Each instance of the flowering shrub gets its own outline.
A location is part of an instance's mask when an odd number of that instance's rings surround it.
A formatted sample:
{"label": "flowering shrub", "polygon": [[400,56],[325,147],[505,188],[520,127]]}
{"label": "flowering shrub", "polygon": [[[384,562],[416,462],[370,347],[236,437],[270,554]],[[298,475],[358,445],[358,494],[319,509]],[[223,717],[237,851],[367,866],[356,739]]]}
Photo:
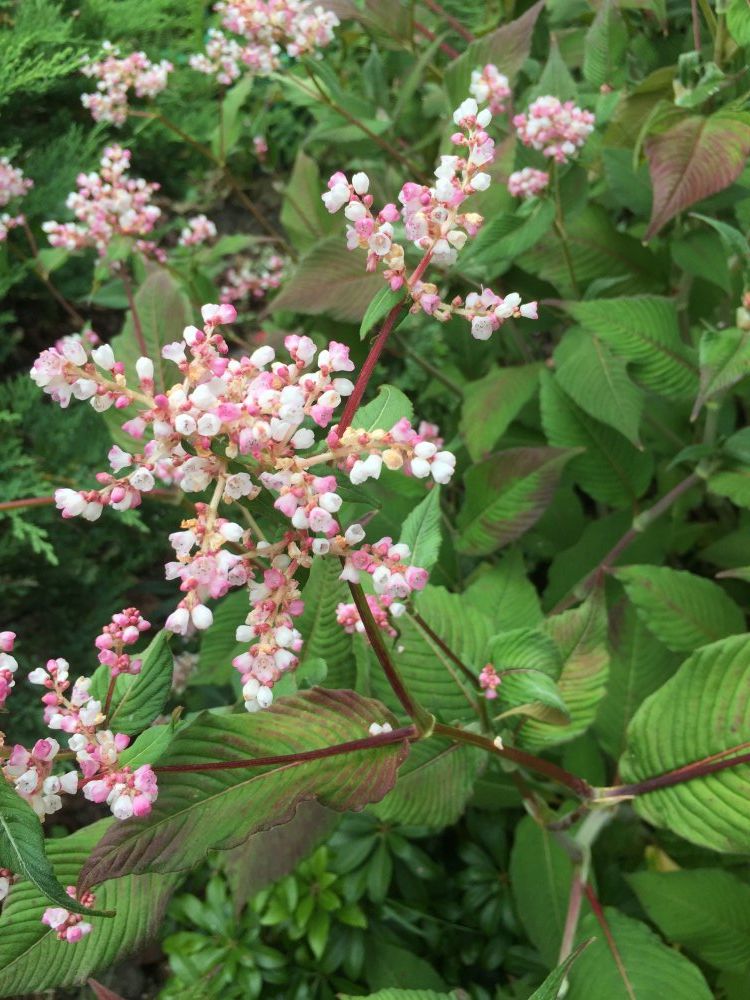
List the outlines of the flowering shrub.
{"label": "flowering shrub", "polygon": [[[675,1000],[744,996],[748,957],[741,929],[750,919],[747,896],[749,717],[746,374],[750,357],[749,119],[741,74],[750,44],[747,5],[678,11],[528,7],[501,24],[488,5],[227,0],[187,27],[166,0],[108,7],[90,0],[69,20],[51,3],[39,41],[48,76],[33,69],[29,4],[3,62],[31,88],[24,104],[0,68],[0,95],[14,129],[0,123],[0,277],[7,301],[0,355],[14,370],[0,390],[4,435],[0,503],[8,614],[0,623],[0,997],[67,989],[100,974],[117,990],[117,961],[163,939],[171,978],[140,991],[155,996],[401,996],[404,990],[478,997],[653,997],[669,984]],[[40,127],[46,99],[60,116],[55,142]]]}

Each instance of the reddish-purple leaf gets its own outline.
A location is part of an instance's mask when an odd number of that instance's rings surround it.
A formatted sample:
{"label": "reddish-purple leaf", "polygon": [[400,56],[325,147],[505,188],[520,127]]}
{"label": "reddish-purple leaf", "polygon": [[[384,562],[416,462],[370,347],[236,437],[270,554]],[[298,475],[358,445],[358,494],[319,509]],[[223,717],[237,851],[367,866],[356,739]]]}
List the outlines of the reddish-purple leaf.
{"label": "reddish-purple leaf", "polygon": [[116,993],[94,979],[89,977],[88,983],[98,1000],[126,1000],[120,994]]}
{"label": "reddish-purple leaf", "polygon": [[[357,810],[382,798],[392,787],[409,748],[404,740],[386,745],[298,763],[280,763],[238,768],[159,772],[159,796],[151,814],[143,820],[133,820],[113,826],[95,848],[80,875],[79,887],[87,887],[125,875],[149,871],[170,872],[192,867],[211,850],[235,848],[253,834],[290,821],[300,803],[311,798],[336,811]],[[395,718],[378,702],[349,691],[316,688],[281,700],[270,709],[256,715],[219,716],[205,712],[176,736],[156,767],[230,762],[302,753],[368,737],[369,725],[387,721],[396,726]]]}
{"label": "reddish-purple leaf", "polygon": [[645,239],[649,240],[668,222],[684,209],[732,184],[742,171],[750,151],[750,115],[725,110],[708,117],[691,115],[662,133],[651,137],[645,142],[645,150],[649,165],[654,195],[652,215]]}

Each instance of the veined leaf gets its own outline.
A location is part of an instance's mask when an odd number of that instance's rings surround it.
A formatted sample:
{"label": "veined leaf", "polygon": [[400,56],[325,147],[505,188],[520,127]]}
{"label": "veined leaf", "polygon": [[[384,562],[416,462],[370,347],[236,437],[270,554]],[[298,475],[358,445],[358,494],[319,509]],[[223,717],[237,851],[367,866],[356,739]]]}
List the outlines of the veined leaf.
{"label": "veined leaf", "polygon": [[[207,850],[233,848],[257,831],[289,820],[300,802],[312,798],[336,810],[356,809],[381,798],[392,786],[406,752],[405,742],[297,764],[272,764],[247,768],[159,773],[159,797],[147,819],[113,827],[94,850],[81,875],[81,884],[90,885],[112,878],[149,871],[173,871],[186,869],[205,857]],[[204,713],[177,734],[159,766],[225,762],[299,753],[366,737],[372,722],[396,721],[382,705],[351,692],[316,688],[282,700],[258,715],[218,716]]]}
{"label": "veined leaf", "polygon": [[310,315],[327,315],[346,322],[359,322],[363,317],[372,298],[382,287],[383,280],[380,275],[366,272],[364,254],[347,250],[343,235],[333,235],[315,243],[299,260],[293,273],[285,282],[282,290],[274,299],[272,307],[274,311],[287,309]]}
{"label": "veined leaf", "polygon": [[694,395],[696,387],[697,368],[692,354],[683,344],[680,336],[675,305],[671,300],[654,296],[638,295],[634,297],[585,301],[567,304],[568,311],[589,331],[603,340],[616,354],[633,363],[632,373],[648,390],[678,400]]}
{"label": "veined leaf", "polygon": [[636,872],[627,876],[627,880],[649,917],[669,941],[676,943],[718,969],[741,972],[750,967],[750,887],[728,871],[713,869],[674,870],[669,872],[649,871]]}
{"label": "veined leaf", "polygon": [[339,994],[340,1000],[458,1000],[458,996],[455,992],[447,993],[439,993],[429,989],[404,989],[389,987],[370,994],[364,997],[347,994]]}
{"label": "veined leaf", "polygon": [[688,572],[665,567],[643,565],[620,568],[615,574],[625,587],[627,594],[644,622],[657,638],[671,650],[689,652],[700,646],[713,642],[726,636],[744,631],[745,625],[744,617],[739,608],[718,584]]}
{"label": "veined leaf", "polygon": [[300,251],[305,251],[333,232],[339,230],[339,218],[326,210],[321,198],[323,187],[316,162],[301,149],[297,153],[292,173],[285,188],[280,219],[293,244]]}
{"label": "veined leaf", "polygon": [[558,448],[517,448],[496,453],[483,462],[470,468],[465,476],[466,494],[457,522],[460,532],[457,548],[460,552],[470,555],[485,555],[517,539],[537,521],[551,501],[563,468],[576,453],[574,449]]}
{"label": "veined leaf", "polygon": [[383,822],[426,827],[437,830],[457,822],[472,794],[475,780],[485,762],[485,755],[471,748],[432,738],[414,744],[406,761],[400,770],[396,784],[383,800],[369,809]]}
{"label": "veined leaf", "polygon": [[[387,316],[395,306],[404,300],[406,292],[402,289],[393,291],[388,284],[384,284],[376,294],[368,306],[360,326],[360,339],[364,339],[374,326]],[[408,314],[404,309],[400,318],[396,322],[393,327],[394,330]]]}
{"label": "veined leaf", "polygon": [[700,387],[690,419],[695,420],[702,407],[709,401],[720,396],[728,389],[736,384],[750,372],[750,331],[732,328],[720,330],[707,330],[702,334],[699,349],[700,373]]}
{"label": "veined leaf", "polygon": [[565,336],[555,353],[556,368],[555,372],[557,381],[578,406],[591,416],[613,428],[629,439],[634,445],[639,446],[639,428],[644,402],[643,392],[632,382],[628,374],[626,362],[612,351],[596,336],[592,337],[581,331],[572,331]]}
{"label": "veined leaf", "polygon": [[[107,882],[96,889],[96,907],[101,910],[114,911],[115,917],[105,919],[92,917],[93,931],[74,945],[58,940],[54,931],[41,923],[41,916],[48,902],[30,881],[22,881],[12,887],[0,918],[0,996],[14,998],[33,992],[82,983],[99,968],[107,968],[153,939],[162,920],[166,904],[177,882],[177,877],[146,874]],[[82,866],[104,831],[113,825],[113,820],[104,820],[66,837],[48,841],[47,852],[57,880],[64,885],[76,884]]]}
{"label": "veined leaf", "polygon": [[[750,635],[735,635],[705,646],[693,653],[672,678],[642,704],[629,726],[626,752],[619,763],[622,782],[633,783],[717,754],[727,754],[734,747],[747,747],[746,739],[750,726]],[[750,815],[746,806],[750,789],[750,766],[743,764],[719,772],[637,796],[632,804],[637,812],[654,825],[668,828],[690,841],[717,851],[745,853],[750,839]]]}
{"label": "veined leaf", "polygon": [[750,468],[740,468],[735,470],[720,471],[708,477],[707,484],[709,491],[715,495],[728,498],[734,505],[742,507],[750,507]]}
{"label": "veined leaf", "polygon": [[481,269],[486,277],[492,277],[518,256],[535,246],[552,228],[555,211],[553,200],[538,200],[530,211],[517,210],[511,213],[500,213],[485,224],[460,258],[460,270],[472,272]]}
{"label": "veined leaf", "polygon": [[238,643],[235,637],[237,627],[244,623],[249,610],[249,600],[247,591],[244,587],[228,593],[216,607],[212,626],[201,636],[201,640],[197,671],[189,680],[189,685],[216,684],[228,684],[233,674],[232,660],[247,648],[247,643]]}
{"label": "veined leaf", "polygon": [[341,566],[338,560],[330,558],[313,560],[308,580],[301,595],[306,607],[296,624],[304,639],[300,665],[315,657],[321,658],[327,664],[326,686],[334,688],[340,687],[353,688],[356,678],[356,664],[352,638],[336,620],[336,608],[339,603],[350,603],[351,597],[348,588],[339,578]]}
{"label": "veined leaf", "polygon": [[745,113],[722,108],[710,116],[689,115],[665,131],[647,138],[645,146],[654,192],[654,202],[651,220],[645,237],[648,241],[661,230],[666,223],[691,205],[729,186],[741,174],[750,150],[750,116]]}
{"label": "veined leaf", "polygon": [[[565,392],[550,373],[543,371],[541,381],[541,406],[543,427],[550,444],[571,450],[570,474],[582,488],[596,500],[616,506],[631,504],[646,491],[651,480],[653,465],[653,455],[638,450],[619,432],[595,420],[581,410]],[[575,448],[583,454],[575,454]]]}
{"label": "veined leaf", "polygon": [[570,987],[566,1000],[661,1000],[711,1000],[712,995],[699,969],[673,949],[664,944],[645,924],[624,915],[613,908],[606,907],[604,913],[618,958],[616,958],[594,915],[589,913],[580,924],[579,938],[595,938],[573,966],[570,973]]}
{"label": "veined leaf", "polygon": [[561,988],[573,963],[593,939],[587,939],[580,944],[568,957],[563,963],[548,976],[542,984],[531,996],[528,1000],[558,1000]]}
{"label": "veined leaf", "polygon": [[440,492],[439,487],[433,487],[424,498],[411,512],[404,523],[399,542],[408,544],[411,550],[409,561],[412,565],[430,570],[437,561],[442,541],[441,523]]}
{"label": "veined leaf", "polygon": [[[719,235],[728,253],[737,255],[741,259],[750,259],[750,244],[742,232],[734,226],[717,219],[697,213],[690,213],[690,217],[701,221],[712,227]],[[748,10],[748,23],[750,26],[750,10]],[[739,0],[741,4],[745,0]]]}
{"label": "veined leaf", "polygon": [[465,598],[490,618],[495,632],[516,627],[533,627],[539,624],[543,617],[538,594],[527,576],[523,555],[517,546],[506,550],[494,565],[484,564],[472,576],[464,594]]}
{"label": "veined leaf", "polygon": [[[142,655],[142,668],[138,675],[122,674],[116,680],[107,722],[114,730],[131,735],[148,727],[162,710],[171,690],[173,667],[173,658],[169,645],[173,634],[163,629],[154,637]],[[109,685],[109,667],[102,665],[93,674],[91,693],[94,698],[101,700],[103,709]]]}
{"label": "veined leaf", "polygon": [[385,384],[380,386],[375,399],[358,409],[353,418],[352,425],[355,429],[369,431],[380,429],[389,430],[402,418],[412,419],[413,411],[411,402],[402,391],[393,386]]}
{"label": "veined leaf", "polygon": [[540,719],[558,725],[563,725],[570,721],[568,710],[555,682],[562,672],[563,662],[559,651],[552,639],[538,629],[519,628],[501,633],[490,640],[489,659],[503,679],[497,692],[498,698],[491,706],[492,714],[497,716],[496,708],[502,717],[518,714]]}
{"label": "veined leaf", "polygon": [[498,441],[509,425],[534,394],[538,386],[539,374],[543,367],[540,362],[514,367],[496,368],[483,378],[464,387],[464,397],[460,426],[461,434],[474,461],[482,460]]}
{"label": "veined leaf", "polygon": [[599,88],[602,84],[614,85],[621,82],[625,74],[625,57],[628,41],[628,34],[626,25],[618,5],[612,0],[604,0],[585,36],[583,72],[586,81]]}

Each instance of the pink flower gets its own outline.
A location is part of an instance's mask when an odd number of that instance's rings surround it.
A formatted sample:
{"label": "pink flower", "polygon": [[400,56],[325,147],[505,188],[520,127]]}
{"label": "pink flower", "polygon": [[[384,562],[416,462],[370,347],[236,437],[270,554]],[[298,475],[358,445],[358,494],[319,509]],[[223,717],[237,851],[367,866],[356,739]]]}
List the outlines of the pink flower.
{"label": "pink flower", "polygon": [[538,170],[531,167],[527,167],[519,171],[513,172],[508,179],[508,192],[515,197],[529,198],[537,195],[546,190],[549,184],[549,174],[545,171]]}
{"label": "pink flower", "polygon": [[543,153],[543,155],[560,163],[566,163],[576,155],[594,128],[595,117],[592,113],[577,106],[571,101],[561,102],[558,98],[551,96],[543,96],[538,98],[529,106],[528,111],[513,118],[513,124],[522,143]]}
{"label": "pink flower", "polygon": [[508,79],[494,64],[486,64],[483,69],[476,69],[472,71],[469,91],[479,104],[488,102],[490,112],[494,115],[504,112],[506,108],[505,100],[512,94]]}
{"label": "pink flower", "polygon": [[90,110],[95,121],[107,121],[119,126],[126,121],[128,113],[128,91],[133,90],[137,97],[153,97],[166,88],[169,73],[173,70],[173,66],[167,59],[153,64],[143,52],[134,52],[121,59],[119,50],[106,40],[102,48],[102,57],[98,60],[85,59],[81,72],[86,76],[98,80],[96,93],[82,95],[81,100],[83,106]]}
{"label": "pink flower", "polygon": [[[68,943],[75,943],[92,930],[92,925],[83,919],[81,914],[72,912],[63,907],[49,907],[44,910],[41,922],[55,931],[57,938]],[[66,890],[71,899],[75,900],[88,909],[94,905],[95,899],[93,892],[84,892],[78,898],[75,886],[68,886]]]}

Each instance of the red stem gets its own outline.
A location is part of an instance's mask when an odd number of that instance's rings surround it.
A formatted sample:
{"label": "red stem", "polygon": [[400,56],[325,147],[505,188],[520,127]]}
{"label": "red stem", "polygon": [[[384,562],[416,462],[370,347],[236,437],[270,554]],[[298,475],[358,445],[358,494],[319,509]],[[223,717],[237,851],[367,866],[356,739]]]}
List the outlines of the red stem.
{"label": "red stem", "polygon": [[293,765],[405,741],[412,741],[419,738],[415,726],[406,726],[384,733],[313,750],[305,751],[295,754],[286,754],[235,761],[222,761],[181,765],[156,765],[153,769],[156,773],[171,772],[191,772],[237,769],[284,765]]}
{"label": "red stem", "polygon": [[626,970],[622,959],[600,903],[588,881],[584,887],[584,892],[604,935],[628,995],[632,1000],[636,1000],[636,996]]}
{"label": "red stem", "polygon": [[750,763],[750,752],[730,756],[750,745],[748,742],[669,771],[634,783],[602,789],[597,795],[597,799],[632,797],[660,789],[670,787],[731,768],[740,764]]}
{"label": "red stem", "polygon": [[[433,32],[422,23],[416,20],[413,22],[416,30],[431,41],[435,41],[437,37]],[[457,58],[461,55],[457,50],[445,42],[441,42],[439,48],[452,58]]]}
{"label": "red stem", "polygon": [[475,40],[475,36],[467,29],[453,16],[434,0],[423,0],[424,5],[446,21],[454,30],[458,34],[466,41],[470,43]]}
{"label": "red stem", "polygon": [[[400,313],[405,306],[405,302],[400,302],[391,309],[386,317],[380,332],[373,344],[356,381],[353,392],[348,398],[341,418],[336,427],[339,437],[350,426],[381,354],[386,344]],[[420,279],[430,261],[433,252],[429,249],[418,265],[409,280],[410,287]]]}
{"label": "red stem", "polygon": [[0,511],[17,509],[21,508],[48,505],[52,504],[56,501],[53,495],[46,497],[29,498],[3,502],[0,503]]}

